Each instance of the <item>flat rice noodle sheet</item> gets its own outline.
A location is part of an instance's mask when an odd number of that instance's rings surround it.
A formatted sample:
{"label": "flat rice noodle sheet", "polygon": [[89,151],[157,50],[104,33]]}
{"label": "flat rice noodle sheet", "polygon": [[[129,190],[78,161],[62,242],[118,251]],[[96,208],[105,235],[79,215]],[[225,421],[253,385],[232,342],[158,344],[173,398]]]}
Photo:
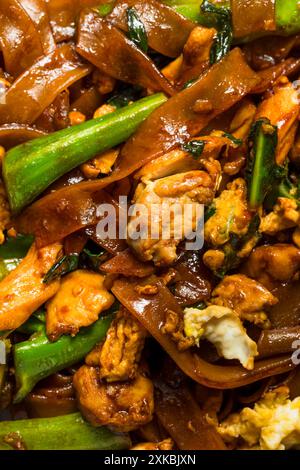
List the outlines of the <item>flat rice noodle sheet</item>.
{"label": "flat rice noodle sheet", "polygon": [[270,32],[272,31],[276,31],[275,4],[275,0],[232,0],[231,3],[232,18],[235,38],[239,38],[254,35],[266,31]]}

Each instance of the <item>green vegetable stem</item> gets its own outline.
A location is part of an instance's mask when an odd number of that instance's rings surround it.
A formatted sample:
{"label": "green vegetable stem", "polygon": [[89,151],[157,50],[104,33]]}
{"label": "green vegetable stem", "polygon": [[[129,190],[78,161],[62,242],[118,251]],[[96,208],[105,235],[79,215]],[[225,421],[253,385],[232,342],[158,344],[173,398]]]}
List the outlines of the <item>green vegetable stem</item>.
{"label": "green vegetable stem", "polygon": [[167,100],[163,94],[159,93],[140,100],[105,116],[88,121],[84,123],[23,144],[12,149],[6,154],[3,164],[3,175],[12,211],[16,213],[29,204],[51,184],[65,174],[94,156],[111,148],[127,140],[144,120],[159,106]]}
{"label": "green vegetable stem", "polygon": [[83,419],[79,413],[74,413],[68,415],[56,417],[20,420],[12,421],[4,421],[0,422],[0,450],[12,450],[14,446],[14,441],[27,450],[117,450],[128,449],[131,445],[130,437],[126,434],[115,433],[105,427],[94,427],[90,425]]}

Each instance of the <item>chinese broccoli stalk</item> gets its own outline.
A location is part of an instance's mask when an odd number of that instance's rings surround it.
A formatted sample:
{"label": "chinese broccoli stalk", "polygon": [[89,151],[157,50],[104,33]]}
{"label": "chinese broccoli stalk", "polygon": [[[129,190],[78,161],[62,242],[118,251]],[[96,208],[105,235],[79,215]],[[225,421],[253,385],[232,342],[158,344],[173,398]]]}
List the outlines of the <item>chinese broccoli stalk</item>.
{"label": "chinese broccoli stalk", "polygon": [[69,415],[47,418],[30,419],[11,421],[6,421],[0,422],[0,450],[10,450],[17,447],[28,450],[117,450],[128,449],[131,444],[130,439],[127,434],[115,433],[107,428],[103,427],[94,427],[90,425],[83,419],[79,413],[74,413]]}
{"label": "chinese broccoli stalk", "polygon": [[144,120],[159,106],[167,100],[164,95],[159,93],[142,99],[114,112],[99,118],[91,120],[79,125],[53,133],[47,136],[36,139],[11,149],[6,155],[3,164],[3,175],[12,211],[17,213],[36,198],[51,184],[65,174],[91,158],[127,140]]}

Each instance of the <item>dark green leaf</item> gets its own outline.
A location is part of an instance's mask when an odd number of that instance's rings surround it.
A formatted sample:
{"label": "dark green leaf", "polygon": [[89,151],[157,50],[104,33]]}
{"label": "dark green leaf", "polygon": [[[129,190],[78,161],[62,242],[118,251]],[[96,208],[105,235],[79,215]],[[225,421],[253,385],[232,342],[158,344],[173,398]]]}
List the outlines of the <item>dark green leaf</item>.
{"label": "dark green leaf", "polygon": [[116,93],[107,100],[107,103],[113,106],[114,106],[118,109],[122,108],[128,105],[130,101],[136,101],[139,97],[141,88],[137,87],[126,87],[117,93]]}
{"label": "dark green leaf", "polygon": [[236,146],[239,146],[243,144],[243,140],[241,139],[239,139],[235,137],[232,134],[225,132],[223,134],[224,138],[225,137],[232,141]]}
{"label": "dark green leaf", "polygon": [[248,140],[249,150],[246,173],[246,177],[248,185],[248,196],[250,208],[255,209],[262,205],[268,193],[272,188],[276,180],[276,176],[278,173],[278,167],[276,163],[276,150],[278,138],[277,135],[277,127],[272,125],[268,119],[262,118],[255,122],[252,127]]}
{"label": "dark green leaf", "polygon": [[54,264],[45,276],[43,281],[44,283],[48,283],[62,276],[78,269],[79,263],[79,255],[77,254],[74,254],[70,255],[66,255],[61,258],[58,262]]}
{"label": "dark green leaf", "polygon": [[81,256],[80,262],[85,264],[90,268],[98,272],[100,264],[103,262],[103,257],[107,251],[103,250],[102,250],[98,253],[94,253],[87,248],[85,248],[82,253]]}
{"label": "dark green leaf", "polygon": [[148,42],[147,35],[145,27],[143,23],[140,19],[135,9],[129,6],[126,11],[127,16],[128,32],[129,37],[136,45],[139,49],[146,53],[148,49]]}
{"label": "dark green leaf", "polygon": [[213,202],[210,206],[205,209],[204,218],[204,220],[205,222],[211,218],[216,212],[216,207],[214,203]]}
{"label": "dark green leaf", "polygon": [[197,80],[197,78],[193,78],[195,79],[191,79],[189,80],[183,85],[182,90],[186,89],[193,85]]}
{"label": "dark green leaf", "polygon": [[197,140],[193,140],[183,145],[182,146],[182,150],[189,153],[193,158],[198,159],[202,154],[206,143],[205,141]]}
{"label": "dark green leaf", "polygon": [[207,0],[204,0],[201,6],[201,10],[203,14],[207,17],[208,22],[214,26],[218,31],[216,38],[210,52],[210,63],[213,64],[221,60],[229,51],[232,44],[233,38],[233,33],[231,12],[229,8],[223,7],[219,7]]}
{"label": "dark green leaf", "polygon": [[31,236],[20,235],[16,235],[18,236],[14,238],[12,237],[8,237],[4,244],[0,246],[0,258],[5,260],[14,259],[21,259],[25,257],[35,238]]}

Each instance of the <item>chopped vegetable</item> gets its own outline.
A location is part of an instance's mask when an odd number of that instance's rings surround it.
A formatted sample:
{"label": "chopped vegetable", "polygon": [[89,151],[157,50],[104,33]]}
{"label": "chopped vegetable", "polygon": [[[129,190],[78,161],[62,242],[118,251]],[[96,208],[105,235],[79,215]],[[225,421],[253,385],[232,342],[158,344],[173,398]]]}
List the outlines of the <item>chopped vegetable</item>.
{"label": "chopped vegetable", "polygon": [[267,194],[272,187],[276,176],[276,170],[277,166],[275,157],[276,153],[277,139],[277,130],[276,126],[272,126],[269,120],[262,118],[255,122],[250,133],[249,140],[250,152],[248,156],[247,176],[248,184],[248,194],[249,204],[251,209],[256,209],[261,206]]}
{"label": "chopped vegetable", "polygon": [[126,12],[127,13],[128,31],[129,37],[142,51],[146,53],[148,49],[148,42],[147,35],[144,24],[140,19],[135,9],[133,8],[128,8]]}
{"label": "chopped vegetable", "polygon": [[182,149],[187,152],[194,158],[197,160],[201,155],[203,152],[205,145],[205,141],[197,140],[192,140],[182,146]]}
{"label": "chopped vegetable", "polygon": [[62,336],[57,342],[50,342],[44,333],[31,340],[19,343],[15,345],[14,350],[15,372],[17,384],[17,393],[14,399],[15,404],[21,402],[33,388],[37,382],[50,375],[65,368],[77,363],[86,356],[97,343],[103,339],[113,318],[113,313],[101,318],[89,327],[83,329],[73,338],[69,336]]}
{"label": "chopped vegetable", "polygon": [[[130,446],[130,438],[125,434],[115,433],[104,427],[96,428],[90,425],[83,419],[79,413],[75,413],[67,415],[49,418],[30,419],[11,421],[4,421],[0,422],[0,450],[10,450],[19,444],[25,450],[115,450],[128,449]],[[6,443],[10,441],[12,445]]]}
{"label": "chopped vegetable", "polygon": [[10,272],[16,268],[21,261],[26,255],[29,249],[33,242],[33,237],[31,236],[18,235],[16,238],[9,237],[4,244],[0,246],[0,282]]}
{"label": "chopped vegetable", "polygon": [[97,154],[117,145],[125,140],[135,131],[138,126],[154,109],[162,104],[166,99],[161,93],[143,99],[115,112],[94,120],[88,121],[72,128],[59,131],[48,136],[37,139],[10,150],[5,157],[3,167],[3,174],[12,212],[18,212],[28,204],[57,179],[69,171]]}

